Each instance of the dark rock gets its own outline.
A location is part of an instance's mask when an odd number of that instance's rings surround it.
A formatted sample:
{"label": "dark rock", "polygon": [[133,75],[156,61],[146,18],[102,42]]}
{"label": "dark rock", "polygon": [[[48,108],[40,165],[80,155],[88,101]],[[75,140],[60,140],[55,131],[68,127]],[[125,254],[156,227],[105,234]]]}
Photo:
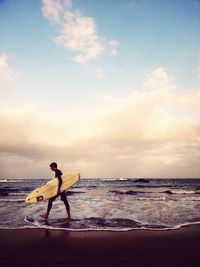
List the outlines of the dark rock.
{"label": "dark rock", "polygon": [[167,190],[162,193],[170,194],[174,194],[169,190]]}

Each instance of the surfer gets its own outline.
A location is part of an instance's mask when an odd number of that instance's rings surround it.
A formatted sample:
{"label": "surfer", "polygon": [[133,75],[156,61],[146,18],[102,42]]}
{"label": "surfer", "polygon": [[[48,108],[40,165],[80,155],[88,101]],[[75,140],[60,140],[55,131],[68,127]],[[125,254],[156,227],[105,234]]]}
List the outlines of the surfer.
{"label": "surfer", "polygon": [[58,190],[57,195],[49,199],[48,203],[47,210],[46,214],[39,215],[46,220],[48,220],[48,218],[50,211],[52,207],[53,201],[60,195],[63,202],[66,208],[67,214],[67,219],[70,220],[71,218],[70,211],[70,207],[66,197],[65,191],[61,192],[60,190],[62,185],[62,177],[61,179],[62,174],[61,169],[60,171],[57,167],[57,163],[54,162],[50,164],[50,166],[51,170],[55,172],[55,177],[58,178]]}

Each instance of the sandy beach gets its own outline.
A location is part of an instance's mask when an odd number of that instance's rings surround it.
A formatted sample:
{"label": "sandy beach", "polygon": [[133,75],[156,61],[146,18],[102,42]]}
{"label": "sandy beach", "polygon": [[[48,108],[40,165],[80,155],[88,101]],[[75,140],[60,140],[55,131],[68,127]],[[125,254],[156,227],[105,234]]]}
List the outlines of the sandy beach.
{"label": "sandy beach", "polygon": [[151,267],[156,266],[193,267],[200,267],[200,225],[193,225],[176,230],[160,231],[153,231],[139,230],[127,232],[103,232],[99,231],[89,232],[73,232],[39,229],[7,230],[0,230],[0,250],[1,252],[0,265],[4,267],[15,266],[27,266],[31,267],[50,266],[139,266],[141,267],[146,266]]}

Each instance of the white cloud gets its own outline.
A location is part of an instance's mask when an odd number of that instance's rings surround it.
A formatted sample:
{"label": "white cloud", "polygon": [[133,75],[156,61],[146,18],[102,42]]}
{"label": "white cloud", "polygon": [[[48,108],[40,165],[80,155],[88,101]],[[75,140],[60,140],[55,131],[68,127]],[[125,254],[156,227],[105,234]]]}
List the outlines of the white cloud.
{"label": "white cloud", "polygon": [[160,67],[154,70],[149,74],[147,75],[147,79],[145,83],[145,85],[146,87],[155,89],[164,88],[170,89],[174,88],[172,76],[171,78],[169,74],[168,74],[164,68]]}
{"label": "white cloud", "polygon": [[[72,9],[71,1],[63,0],[43,0],[43,4],[42,8],[43,14],[49,21],[56,24],[60,26],[60,33],[55,40],[56,42],[61,44],[67,49],[78,53],[74,56],[73,60],[79,63],[85,63],[96,60],[102,55],[108,45],[103,38],[99,37],[96,29],[96,24],[93,18],[87,16],[83,16],[80,11]],[[113,46],[111,53],[115,56],[117,53],[117,49]],[[112,44],[114,46],[117,44]]]}
{"label": "white cloud", "polygon": [[95,77],[99,78],[103,78],[104,77],[104,73],[103,69],[97,68],[95,71]]}
{"label": "white cloud", "polygon": [[8,64],[9,56],[8,56],[5,54],[0,54],[0,82],[11,82],[16,79],[18,75],[17,71],[13,70],[11,66]]}
{"label": "white cloud", "polygon": [[[200,172],[199,162],[200,154],[200,128],[199,107],[193,108],[199,101],[199,91],[182,92],[176,88],[172,78],[164,68],[158,68],[148,75],[145,84],[149,84],[150,79],[151,90],[146,87],[132,91],[129,95],[122,97],[111,96],[106,98],[107,103],[102,103],[103,109],[86,113],[81,110],[67,111],[51,119],[29,109],[17,108],[13,109],[0,107],[0,116],[2,129],[0,133],[0,156],[4,166],[4,174],[12,170],[21,177],[24,169],[18,167],[23,163],[32,172],[32,163],[41,172],[46,169],[50,161],[58,161],[64,169],[80,170],[84,177],[97,177],[101,176],[112,177],[118,176],[141,177],[198,177]],[[30,177],[34,175],[30,171]]]}
{"label": "white cloud", "polygon": [[119,54],[117,49],[118,45],[118,41],[116,40],[112,40],[108,42],[108,46],[111,53],[111,55],[116,56]]}
{"label": "white cloud", "polygon": [[65,15],[65,22],[63,26],[62,34],[58,37],[57,37],[56,41],[63,44],[65,48],[79,52],[74,58],[75,61],[79,63],[85,63],[92,60],[96,60],[102,53],[104,49],[103,44],[99,38],[96,32],[96,26],[94,20],[90,17],[85,17],[80,14],[80,12],[67,12]]}
{"label": "white cloud", "polygon": [[65,12],[71,5],[71,0],[43,0],[42,12],[43,12],[44,17],[45,17],[51,22],[55,23],[59,23],[61,22],[61,18],[64,11]]}

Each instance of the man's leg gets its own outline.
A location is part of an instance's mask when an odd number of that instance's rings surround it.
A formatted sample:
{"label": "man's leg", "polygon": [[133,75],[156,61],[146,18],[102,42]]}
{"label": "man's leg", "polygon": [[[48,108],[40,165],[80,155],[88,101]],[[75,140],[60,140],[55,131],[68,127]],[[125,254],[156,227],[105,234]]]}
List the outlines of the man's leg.
{"label": "man's leg", "polygon": [[71,219],[70,208],[69,204],[67,200],[65,192],[62,192],[61,195],[61,199],[63,202],[66,208],[67,213],[68,215],[68,219]]}
{"label": "man's leg", "polygon": [[39,215],[46,220],[48,220],[48,217],[52,207],[53,201],[59,196],[57,195],[53,197],[48,200],[48,203],[47,210],[46,214],[42,215]]}

